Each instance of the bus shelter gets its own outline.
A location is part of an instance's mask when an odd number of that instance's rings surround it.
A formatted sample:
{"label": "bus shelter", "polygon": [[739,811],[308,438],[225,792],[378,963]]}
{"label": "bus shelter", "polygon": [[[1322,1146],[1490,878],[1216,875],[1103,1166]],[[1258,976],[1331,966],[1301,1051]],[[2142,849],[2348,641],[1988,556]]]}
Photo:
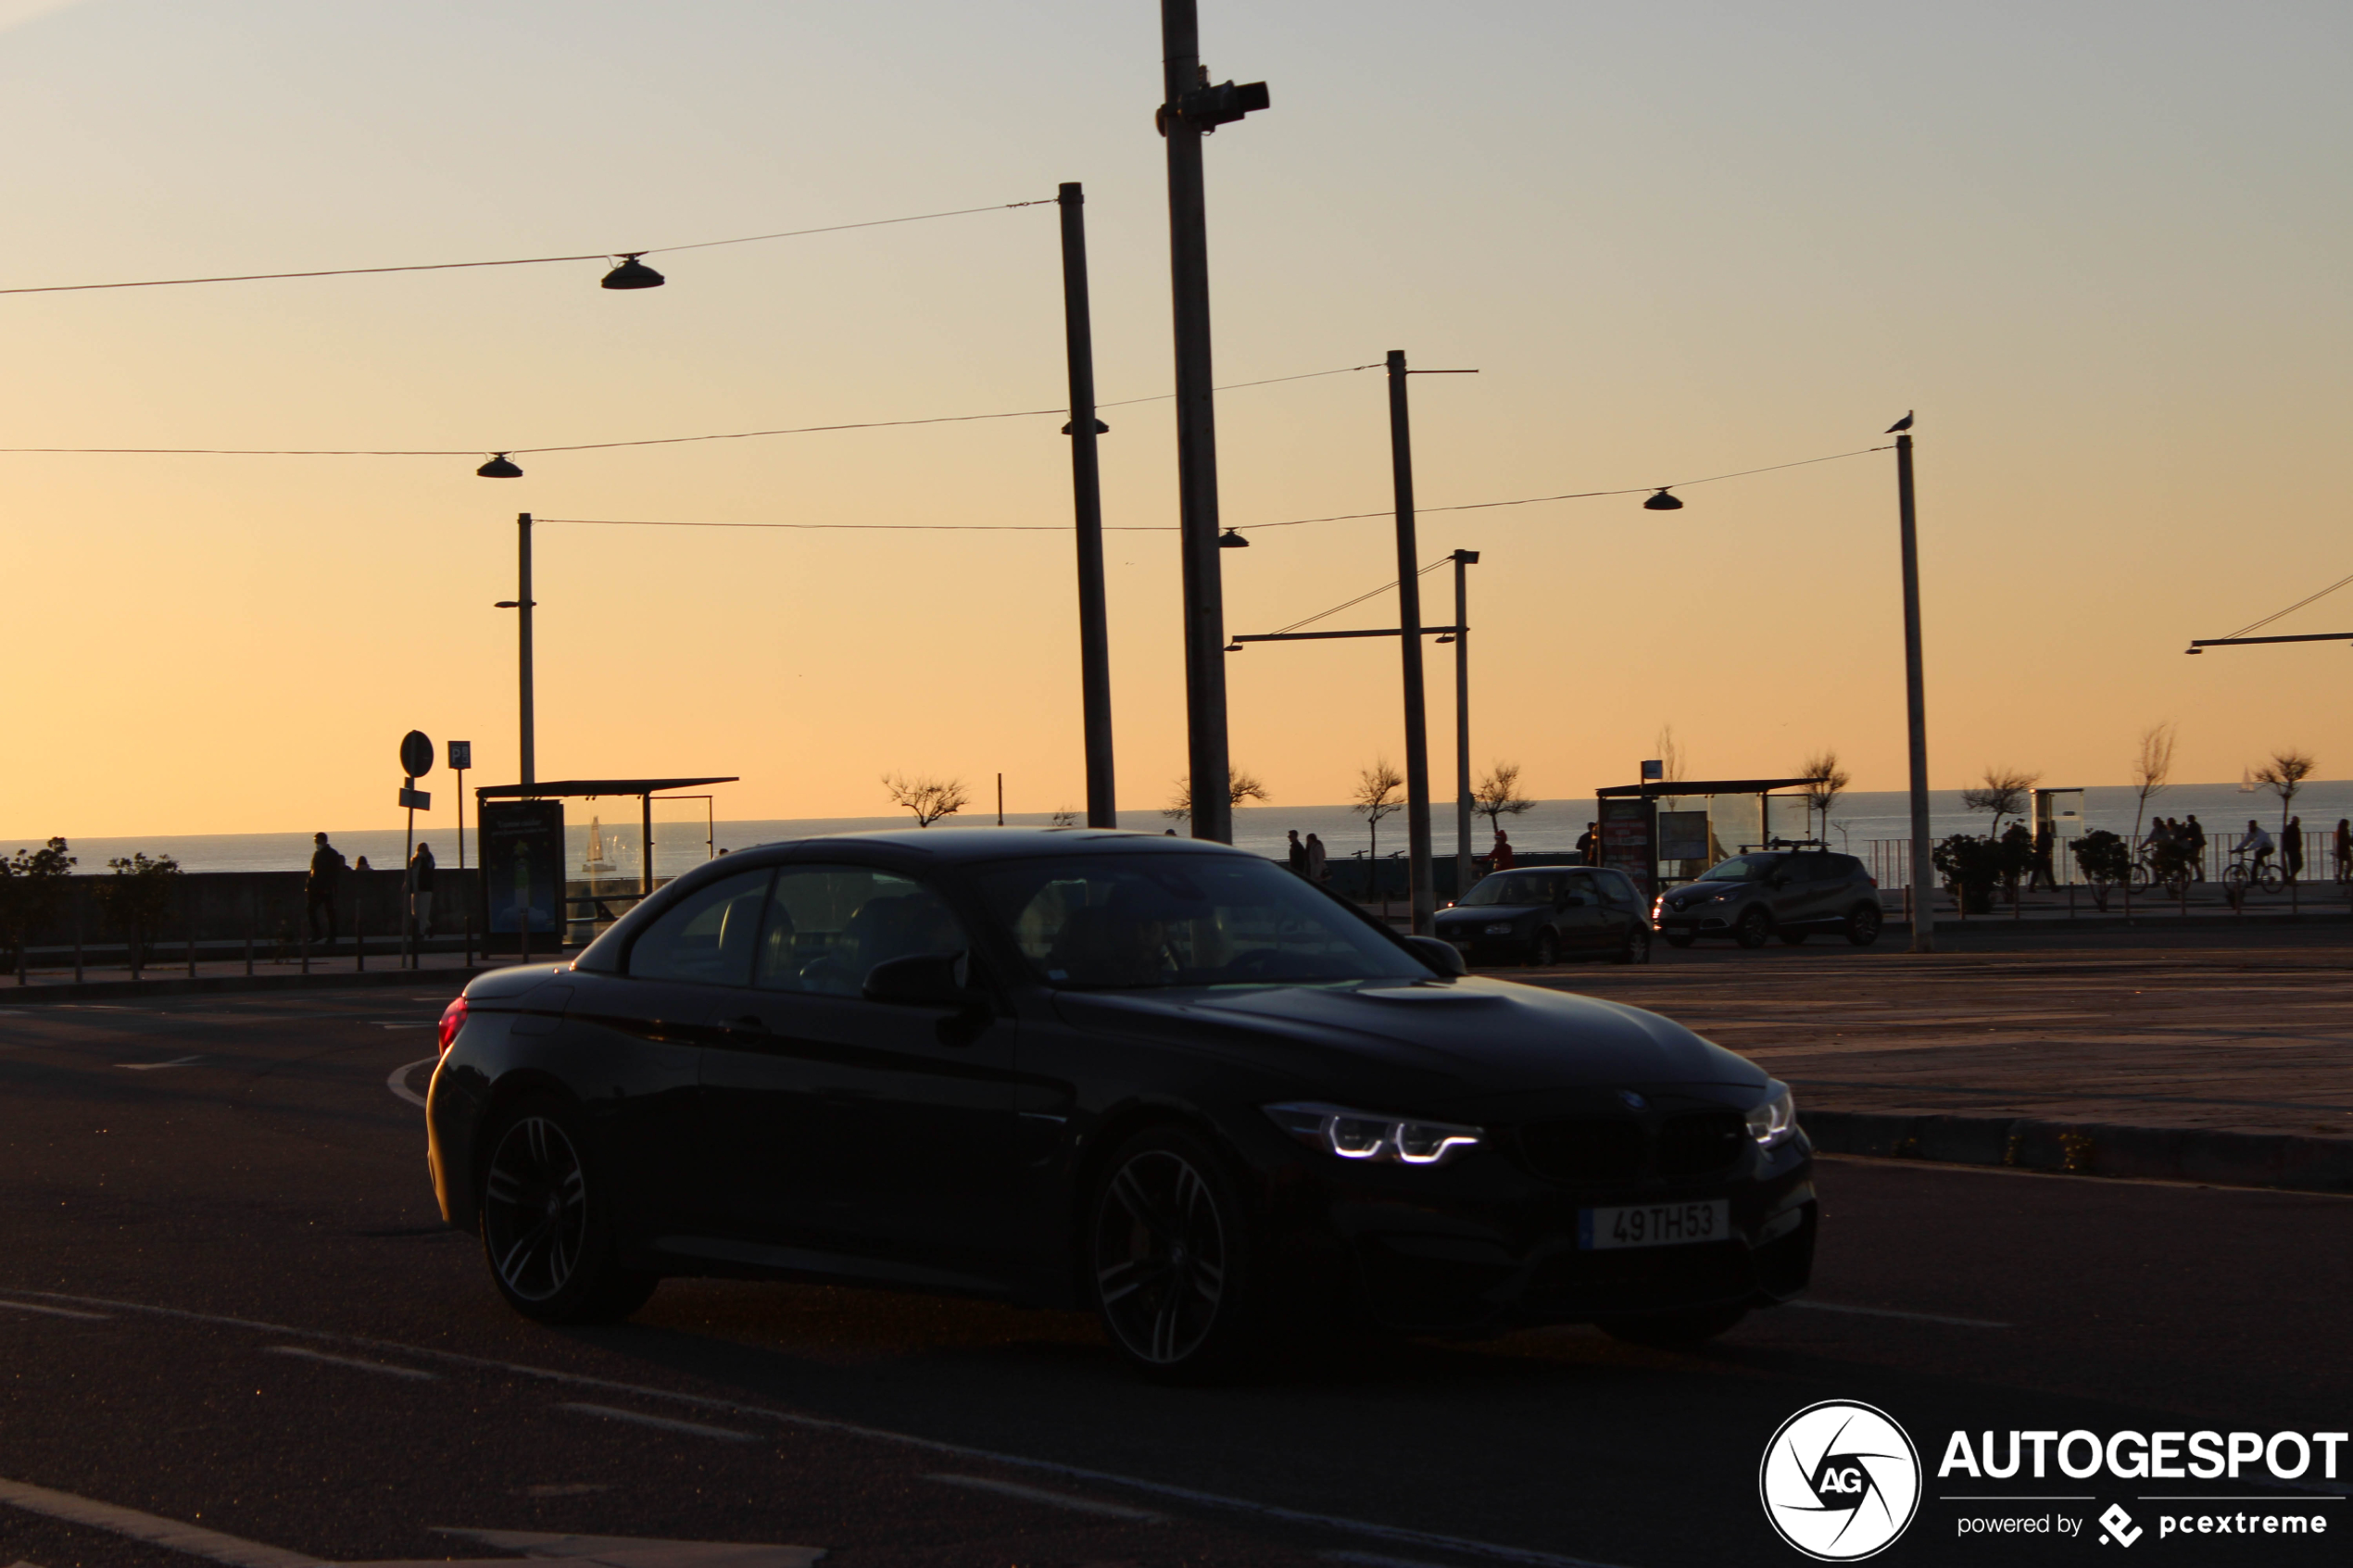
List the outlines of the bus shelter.
{"label": "bus shelter", "polygon": [[1599,861],[1629,874],[1647,899],[1668,884],[1694,878],[1719,860],[1744,851],[1814,843],[1809,797],[1804,792],[1813,781],[1799,778],[1648,782],[1597,790]]}
{"label": "bus shelter", "polygon": [[[484,952],[530,952],[558,950],[575,923],[598,930],[615,916],[607,900],[633,903],[655,889],[653,801],[681,790],[738,781],[736,776],[573,780],[476,787]],[[563,809],[564,799],[635,796],[640,800],[641,854],[639,886],[634,894],[595,888],[577,898],[571,895],[566,878]],[[584,918],[571,907],[585,897],[590,908]]]}

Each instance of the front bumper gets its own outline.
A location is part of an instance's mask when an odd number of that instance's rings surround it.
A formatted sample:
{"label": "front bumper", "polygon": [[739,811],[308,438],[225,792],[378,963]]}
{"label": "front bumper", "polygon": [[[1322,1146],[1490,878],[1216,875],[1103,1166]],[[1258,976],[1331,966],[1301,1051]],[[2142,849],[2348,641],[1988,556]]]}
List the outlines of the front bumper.
{"label": "front bumper", "polygon": [[[1293,1234],[1291,1256],[1302,1262],[1315,1258],[1323,1292],[1352,1315],[1396,1329],[1455,1332],[1570,1323],[1736,1303],[1763,1305],[1790,1300],[1808,1286],[1818,1221],[1809,1152],[1801,1139],[1773,1157],[1758,1156],[1749,1173],[1700,1181],[1577,1189],[1510,1171],[1405,1200],[1405,1192],[1330,1191],[1313,1215],[1293,1211],[1315,1234]],[[1730,1236],[1709,1244],[1584,1251],[1579,1246],[1579,1210],[1593,1207],[1720,1199],[1730,1200]],[[1403,1176],[1453,1175],[1453,1172],[1392,1172]]]}

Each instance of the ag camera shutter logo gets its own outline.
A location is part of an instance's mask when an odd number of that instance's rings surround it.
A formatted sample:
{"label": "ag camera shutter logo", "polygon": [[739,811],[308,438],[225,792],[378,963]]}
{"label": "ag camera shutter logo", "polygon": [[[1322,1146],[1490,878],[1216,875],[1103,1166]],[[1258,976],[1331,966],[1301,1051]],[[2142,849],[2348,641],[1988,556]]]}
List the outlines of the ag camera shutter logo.
{"label": "ag camera shutter logo", "polygon": [[1759,1474],[1760,1495],[1768,1522],[1788,1545],[1817,1562],[1852,1562],[1873,1556],[1900,1537],[1916,1514],[1921,1493],[1921,1463],[1911,1439],[1893,1418],[1871,1405],[1831,1399],[1805,1408],[1783,1423],[1768,1444]]}

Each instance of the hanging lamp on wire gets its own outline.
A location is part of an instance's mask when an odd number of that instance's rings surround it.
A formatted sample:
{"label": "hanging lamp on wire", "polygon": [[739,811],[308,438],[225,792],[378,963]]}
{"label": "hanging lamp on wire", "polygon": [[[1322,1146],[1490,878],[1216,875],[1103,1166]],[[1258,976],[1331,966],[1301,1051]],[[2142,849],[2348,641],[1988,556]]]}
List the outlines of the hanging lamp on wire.
{"label": "hanging lamp on wire", "polygon": [[1680,499],[1671,495],[1668,488],[1661,487],[1642,503],[1645,509],[1659,511],[1681,509],[1685,504]]}
{"label": "hanging lamp on wire", "polygon": [[630,290],[661,287],[667,282],[664,276],[640,260],[641,253],[626,253],[622,261],[605,275],[601,282],[601,287],[610,290]]}
{"label": "hanging lamp on wire", "polygon": [[1217,544],[1221,549],[1232,549],[1249,547],[1251,542],[1237,530],[1229,528],[1219,536]]}
{"label": "hanging lamp on wire", "polygon": [[501,452],[494,455],[492,458],[478,468],[476,472],[479,477],[493,479],[510,479],[522,477],[523,470],[509,459],[506,453]]}

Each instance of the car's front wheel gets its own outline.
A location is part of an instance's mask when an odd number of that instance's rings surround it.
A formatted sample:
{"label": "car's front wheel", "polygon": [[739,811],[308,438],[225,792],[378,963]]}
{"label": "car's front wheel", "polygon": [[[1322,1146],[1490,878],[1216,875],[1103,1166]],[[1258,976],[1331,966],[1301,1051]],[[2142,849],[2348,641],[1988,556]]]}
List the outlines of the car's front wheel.
{"label": "car's front wheel", "polygon": [[1773,933],[1773,922],[1768,911],[1760,906],[1753,905],[1737,919],[1734,934],[1739,946],[1744,948],[1755,949],[1763,947]]}
{"label": "car's front wheel", "polygon": [[1239,1194],[1216,1154],[1202,1139],[1179,1127],[1158,1127],[1140,1132],[1114,1152],[1095,1190],[1088,1224],[1087,1263],[1099,1313],[1114,1347],[1133,1369],[1156,1381],[1197,1384],[1227,1375],[1252,1361],[1264,1339],[1250,1230]]}
{"label": "car's front wheel", "polygon": [[576,1109],[549,1096],[535,1096],[508,1110],[490,1131],[480,1210],[485,1254],[494,1280],[510,1305],[525,1316],[547,1323],[609,1322],[627,1317],[644,1304],[659,1284],[659,1275],[622,1268],[615,1250],[611,1195],[589,1158]]}
{"label": "car's front wheel", "polygon": [[1598,1326],[1612,1336],[1627,1342],[1656,1348],[1688,1348],[1718,1336],[1737,1325],[1746,1316],[1746,1305],[1734,1305],[1681,1310],[1599,1320]]}
{"label": "car's front wheel", "polygon": [[1650,962],[1652,952],[1652,932],[1647,925],[1638,921],[1629,927],[1624,943],[1615,956],[1615,961],[1623,964],[1644,964]]}
{"label": "car's front wheel", "polygon": [[1879,938],[1883,923],[1882,912],[1874,905],[1859,906],[1850,913],[1844,926],[1846,939],[1856,947],[1870,947]]}
{"label": "car's front wheel", "polygon": [[1558,935],[1548,926],[1538,931],[1530,947],[1530,962],[1538,966],[1551,966],[1558,963],[1560,959],[1560,944]]}

